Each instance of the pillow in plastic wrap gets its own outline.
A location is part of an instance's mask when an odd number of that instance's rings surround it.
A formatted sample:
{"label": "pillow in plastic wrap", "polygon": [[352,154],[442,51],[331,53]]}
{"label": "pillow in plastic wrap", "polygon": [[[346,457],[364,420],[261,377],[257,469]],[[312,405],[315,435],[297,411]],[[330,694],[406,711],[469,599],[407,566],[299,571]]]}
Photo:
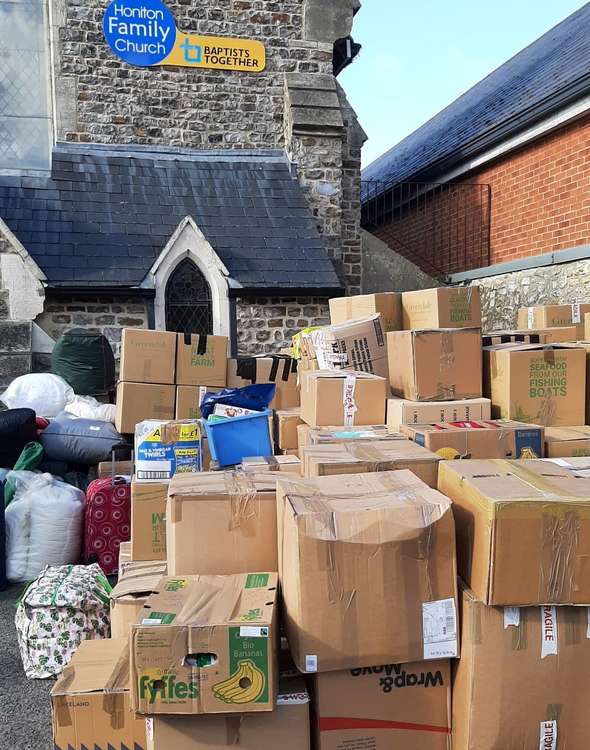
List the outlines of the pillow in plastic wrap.
{"label": "pillow in plastic wrap", "polygon": [[70,385],[62,378],[50,373],[32,373],[15,378],[0,396],[0,400],[10,409],[27,408],[34,410],[37,415],[50,418],[59,414],[74,397],[74,392]]}

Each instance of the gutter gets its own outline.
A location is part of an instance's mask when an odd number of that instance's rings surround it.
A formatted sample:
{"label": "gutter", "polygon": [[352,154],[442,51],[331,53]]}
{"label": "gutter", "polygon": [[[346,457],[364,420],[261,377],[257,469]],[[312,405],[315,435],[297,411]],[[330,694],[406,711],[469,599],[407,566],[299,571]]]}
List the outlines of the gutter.
{"label": "gutter", "polygon": [[342,297],[345,293],[343,287],[328,287],[316,288],[294,287],[274,287],[270,288],[266,287],[230,287],[228,290],[228,295],[230,299],[246,297],[263,297],[267,296],[274,297],[318,297],[323,298]]}
{"label": "gutter", "polygon": [[117,297],[135,297],[149,299],[155,298],[155,289],[132,287],[110,286],[88,287],[90,286],[54,286],[48,285],[44,288],[53,295],[59,297],[76,295],[82,297],[96,296],[105,295]]}

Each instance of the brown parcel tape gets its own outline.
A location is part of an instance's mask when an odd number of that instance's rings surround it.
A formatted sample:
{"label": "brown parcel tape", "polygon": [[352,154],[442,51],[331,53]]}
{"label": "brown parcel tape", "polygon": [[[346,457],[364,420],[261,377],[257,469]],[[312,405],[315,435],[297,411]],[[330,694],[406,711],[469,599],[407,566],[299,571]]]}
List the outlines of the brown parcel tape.
{"label": "brown parcel tape", "polygon": [[110,596],[111,622],[111,638],[128,638],[131,624],[135,623],[150,594],[157,586],[161,577],[166,575],[166,562],[147,562],[145,563],[132,563],[128,565],[120,579],[113,589]]}
{"label": "brown parcel tape", "polygon": [[275,705],[277,685],[276,646],[278,639],[276,628],[277,573],[268,572],[251,573],[231,576],[197,576],[161,579],[157,592],[152,594],[140,616],[140,624],[133,625],[130,645],[132,706],[137,713],[149,715],[170,714],[236,713],[272,711]]}
{"label": "brown parcel tape", "polygon": [[334,298],[329,300],[331,325],[339,324],[347,321],[370,317],[375,314],[380,314],[384,332],[402,329],[402,319],[401,294],[396,292],[386,292],[374,294],[358,295],[348,297]]}
{"label": "brown parcel tape", "polygon": [[449,500],[423,483],[409,471],[402,471],[293,480],[281,474],[277,484],[279,523],[279,563],[287,636],[294,661],[300,671],[309,673],[358,668],[364,665],[448,658],[458,655],[456,623],[456,573],[454,524]]}
{"label": "brown parcel tape", "polygon": [[590,747],[590,726],[586,718],[590,701],[590,641],[587,637],[588,617],[587,608],[567,607],[501,608],[484,606],[472,592],[464,591],[462,602],[462,660],[454,662],[452,750],[533,750],[579,749]]}
{"label": "brown parcel tape", "polygon": [[425,448],[407,439],[402,438],[398,440],[342,443],[340,444],[309,446],[303,449],[303,472],[306,477],[369,473],[406,469],[410,471],[429,486],[436,489],[438,477],[438,466],[441,458]]}
{"label": "brown parcel tape", "polygon": [[150,419],[167,420],[173,419],[175,408],[175,387],[171,385],[162,385],[128,382],[119,382],[117,387],[116,404],[116,414],[115,425],[118,431],[123,434],[133,434],[136,426],[139,422]]}
{"label": "brown parcel tape", "polygon": [[300,408],[295,409],[274,411],[274,434],[275,444],[281,451],[290,450],[297,450],[298,446],[297,433],[297,427],[304,423],[300,416],[301,412]]}
{"label": "brown parcel tape", "polygon": [[53,739],[55,748],[105,748],[109,747],[146,748],[145,720],[134,716],[130,709],[129,680],[129,650],[127,638],[121,639],[91,640],[83,641],[69,664],[64,670],[52,689],[51,696],[53,719]]}
{"label": "brown parcel tape", "polygon": [[147,330],[132,328],[126,328],[122,330],[120,371],[119,376],[121,381],[157,384],[175,384],[176,334],[171,332]]}
{"label": "brown parcel tape", "polygon": [[450,750],[451,716],[451,670],[449,660],[404,664],[388,664],[352,670],[319,674],[314,679],[314,691],[316,746],[318,750],[342,750],[346,748],[389,750],[396,748],[403,750]]}
{"label": "brown parcel tape", "polygon": [[385,401],[387,393],[387,383],[385,379],[369,373],[358,372],[319,370],[303,372],[301,379],[301,417],[309,426],[320,426],[341,425],[349,427],[356,425],[375,424],[383,424],[385,420]]}
{"label": "brown parcel tape", "polygon": [[547,458],[562,457],[586,457],[590,456],[590,426],[580,426],[578,427],[547,427],[545,430],[545,443],[546,449],[545,454]]}
{"label": "brown parcel tape", "polygon": [[408,330],[416,329],[459,328],[481,328],[481,308],[479,287],[471,286],[469,287],[443,287],[402,293],[403,329]]}
{"label": "brown parcel tape", "polygon": [[577,330],[576,326],[568,326],[566,327],[557,327],[540,329],[506,330],[494,331],[483,334],[482,340],[483,346],[489,346],[509,343],[542,344],[576,342],[577,338]]}
{"label": "brown parcel tape", "polygon": [[258,472],[274,471],[291,473],[301,475],[301,462],[297,456],[291,455],[277,455],[275,456],[249,457],[243,459],[242,464],[242,470],[249,472]]}
{"label": "brown parcel tape", "polygon": [[415,401],[440,401],[481,398],[482,394],[481,337],[479,329],[473,328],[462,328],[458,329],[416,330],[387,333],[389,362],[389,381],[394,395]]}
{"label": "brown parcel tape", "polygon": [[433,424],[439,422],[449,422],[491,419],[491,402],[488,398],[468,399],[452,401],[421,402],[398,398],[393,398],[387,400],[387,426],[390,431],[399,431],[402,425],[418,425]]}
{"label": "brown parcel tape", "polygon": [[247,357],[228,360],[228,375],[227,386],[233,388],[238,388],[257,383],[273,383],[277,386],[275,396],[268,408],[276,410],[286,410],[298,408],[300,404],[297,368],[297,360],[285,355],[271,355],[273,356]]}
{"label": "brown parcel tape", "polygon": [[271,714],[245,714],[233,716],[201,716],[147,719],[148,750],[218,750],[223,747],[237,747],[243,750],[309,750],[310,740],[309,697],[303,678],[281,678],[276,708]]}
{"label": "brown parcel tape", "polygon": [[584,315],[590,312],[590,304],[583,304],[575,303],[562,305],[543,305],[519,308],[517,318],[517,326],[521,329],[533,329],[570,326],[576,326],[576,335],[575,340],[581,340],[584,336]]}
{"label": "brown parcel tape", "polygon": [[492,417],[552,426],[584,425],[585,417],[586,385],[586,353],[581,347],[570,344],[534,345],[508,345],[484,348],[484,392],[492,400]]}
{"label": "brown parcel tape", "polygon": [[186,334],[178,333],[177,338],[176,363],[176,385],[211,386],[225,387],[227,378],[228,338],[223,336],[215,336],[203,334]]}
{"label": "brown parcel tape", "polygon": [[588,551],[590,547],[590,479],[578,476],[554,463],[541,460],[474,460],[468,461],[442,461],[439,468],[439,490],[452,500],[457,530],[457,548],[459,573],[480,600],[489,605],[518,606],[550,604],[587,604],[590,600],[590,578],[587,574]]}
{"label": "brown parcel tape", "polygon": [[168,482],[138,482],[133,479],[131,489],[131,553],[133,561],[143,561],[166,560],[166,502],[168,490]]}
{"label": "brown parcel tape", "polygon": [[267,472],[227,472],[206,472],[195,476],[177,475],[171,480],[167,508],[167,541],[169,574],[173,576],[202,574],[213,575],[244,573],[254,570],[277,570],[276,473]]}

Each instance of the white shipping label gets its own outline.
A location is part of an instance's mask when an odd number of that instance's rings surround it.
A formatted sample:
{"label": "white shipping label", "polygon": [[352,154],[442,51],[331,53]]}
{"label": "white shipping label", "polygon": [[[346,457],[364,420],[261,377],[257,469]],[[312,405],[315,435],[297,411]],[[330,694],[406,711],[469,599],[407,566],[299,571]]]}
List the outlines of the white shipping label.
{"label": "white shipping label", "polygon": [[447,599],[423,603],[422,608],[424,659],[455,658],[458,652],[457,639],[457,626],[456,607],[454,599]]}
{"label": "white shipping label", "polygon": [[528,307],[527,319],[528,323],[528,328],[533,330],[534,326],[534,307]]}
{"label": "white shipping label", "polygon": [[555,606],[543,606],[541,609],[541,632],[542,636],[541,651],[541,658],[543,659],[550,655],[557,655],[558,651],[558,630],[556,608]]}
{"label": "white shipping label", "polygon": [[355,401],[356,375],[347,374],[344,380],[343,391],[344,419],[344,426],[349,427],[354,425],[355,418],[355,414],[357,410],[357,406]]}
{"label": "white shipping label", "polygon": [[504,629],[508,629],[510,627],[519,627],[520,623],[520,607],[504,607]]}
{"label": "white shipping label", "polygon": [[590,639],[590,607],[588,607],[587,610],[587,639]]}
{"label": "white shipping label", "polygon": [[146,734],[147,738],[149,741],[153,741],[154,735],[154,724],[153,719],[149,718],[150,719],[146,719]]}
{"label": "white shipping label", "polygon": [[305,655],[305,669],[306,673],[317,673],[317,655]]}
{"label": "white shipping label", "polygon": [[557,721],[543,721],[540,726],[540,735],[539,750],[557,750]]}
{"label": "white shipping label", "polygon": [[250,638],[255,637],[259,637],[268,638],[268,630],[269,630],[267,626],[258,627],[250,626],[240,626],[240,637]]}
{"label": "white shipping label", "polygon": [[572,324],[581,324],[581,314],[580,303],[575,303],[571,305],[572,309]]}

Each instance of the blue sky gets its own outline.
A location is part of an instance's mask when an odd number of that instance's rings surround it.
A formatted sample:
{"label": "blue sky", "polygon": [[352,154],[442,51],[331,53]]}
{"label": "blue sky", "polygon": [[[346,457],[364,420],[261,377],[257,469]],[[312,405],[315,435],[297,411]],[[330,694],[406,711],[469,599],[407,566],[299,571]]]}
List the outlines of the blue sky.
{"label": "blue sky", "polygon": [[468,0],[415,0],[411,2],[396,0],[363,0],[363,6],[356,17],[353,36],[364,48],[355,62],[339,77],[370,139],[364,148],[363,163],[367,165],[414,130],[501,64],[584,4],[578,0],[497,0],[485,3]]}

